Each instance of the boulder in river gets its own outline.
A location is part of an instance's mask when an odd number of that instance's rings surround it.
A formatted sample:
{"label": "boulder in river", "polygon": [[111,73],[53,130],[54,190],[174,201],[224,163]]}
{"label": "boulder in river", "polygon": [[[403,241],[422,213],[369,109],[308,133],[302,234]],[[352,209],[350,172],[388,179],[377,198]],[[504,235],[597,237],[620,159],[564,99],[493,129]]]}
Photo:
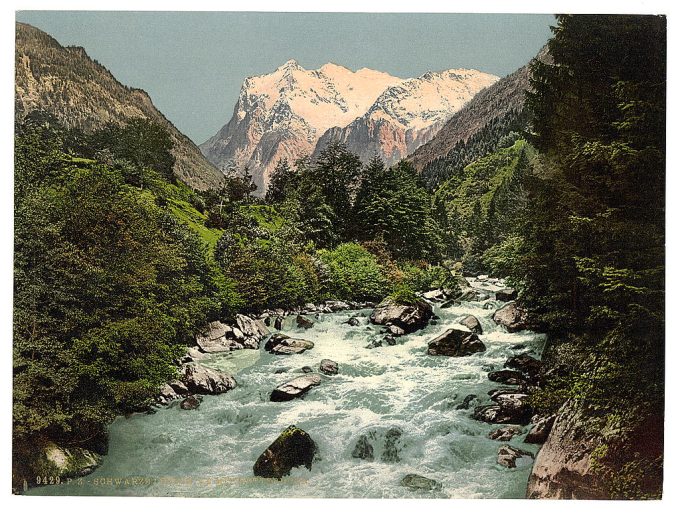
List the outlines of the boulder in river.
{"label": "boulder in river", "polygon": [[527,434],[524,440],[525,443],[539,444],[543,444],[547,439],[553,426],[556,416],[552,415],[550,416],[532,419],[533,425]]}
{"label": "boulder in river", "polygon": [[526,311],[520,307],[514,302],[510,302],[495,312],[492,317],[495,323],[502,326],[510,333],[512,333],[528,329],[528,317]]}
{"label": "boulder in river", "polygon": [[40,476],[46,475],[52,477],[63,479],[81,477],[91,473],[102,463],[102,456],[91,450],[79,447],[66,447],[58,445],[53,442],[48,442],[42,449],[35,465]]}
{"label": "boulder in river", "polygon": [[511,385],[521,385],[527,383],[527,377],[523,373],[516,370],[502,369],[503,370],[493,371],[488,374],[488,380],[496,382]]}
{"label": "boulder in river", "polygon": [[354,316],[351,316],[346,322],[347,324],[351,326],[356,327],[360,326],[361,322],[358,317]]}
{"label": "boulder in river", "polygon": [[460,324],[468,328],[469,330],[478,335],[482,335],[483,331],[480,321],[476,317],[472,315],[467,315],[457,320],[456,323]]}
{"label": "boulder in river", "polygon": [[338,363],[329,359],[324,359],[320,361],[319,369],[321,373],[328,375],[334,375],[338,374]]}
{"label": "boulder in river", "polygon": [[397,337],[401,336],[405,334],[405,330],[402,328],[398,326],[394,325],[388,325],[387,328],[388,331],[392,336]]}
{"label": "boulder in river", "polygon": [[245,339],[244,342],[244,347],[249,348],[258,349],[260,341],[271,333],[262,320],[258,319],[254,319],[242,314],[237,314],[235,319],[237,327],[242,333]]}
{"label": "boulder in river", "polygon": [[446,295],[444,291],[440,289],[435,289],[426,292],[422,294],[422,297],[428,300],[436,302],[440,302],[446,300]]}
{"label": "boulder in river", "polygon": [[229,351],[237,344],[236,340],[230,339],[233,332],[232,327],[220,321],[213,321],[201,332],[196,335],[196,343],[200,350],[206,353],[222,352]]}
{"label": "boulder in river", "polygon": [[204,366],[193,362],[183,366],[181,382],[186,386],[188,392],[196,394],[220,394],[236,387],[236,382],[233,377],[222,372]]}
{"label": "boulder in river", "polygon": [[428,348],[427,353],[431,355],[458,356],[467,356],[479,352],[485,351],[487,349],[476,334],[467,330],[455,328],[450,328],[440,335],[428,343]]}
{"label": "boulder in river", "polygon": [[479,421],[496,424],[512,424],[525,425],[529,423],[532,413],[532,409],[528,402],[528,394],[513,392],[504,392],[492,396],[492,400],[498,404],[485,406],[480,406],[475,409],[472,417]]}
{"label": "boulder in river", "polygon": [[529,376],[534,377],[540,373],[542,366],[541,361],[526,354],[520,354],[522,355],[512,356],[506,361],[504,366],[507,368],[519,371]]}
{"label": "boulder in river", "polygon": [[515,289],[509,288],[506,288],[496,291],[495,295],[497,300],[505,302],[510,301],[517,299],[517,293]]}
{"label": "boulder in river", "polygon": [[487,435],[490,439],[494,440],[503,441],[509,441],[515,436],[521,433],[521,428],[514,426],[508,426],[499,428],[492,431]]}
{"label": "boulder in river", "polygon": [[312,463],[317,450],[317,446],[308,433],[292,424],[279,435],[277,439],[263,452],[254,465],[253,470],[255,476],[280,479],[285,476],[290,474],[291,469],[303,465],[311,471]]}
{"label": "boulder in river", "polygon": [[274,354],[297,354],[313,348],[315,343],[302,339],[293,338],[280,333],[274,333],[265,344],[265,350]]}
{"label": "boulder in river", "polygon": [[426,326],[433,313],[431,305],[425,301],[421,300],[417,300],[414,304],[398,304],[389,298],[384,300],[375,308],[370,317],[370,321],[375,324],[384,325],[392,325],[403,329],[405,333],[411,333],[423,328]]}
{"label": "boulder in river", "polygon": [[317,374],[306,374],[280,385],[271,392],[270,399],[273,402],[280,402],[292,400],[301,397],[307,393],[312,387],[317,386],[321,383],[321,377]]}
{"label": "boulder in river", "polygon": [[398,428],[391,428],[386,432],[384,450],[381,459],[383,462],[394,463],[401,461],[400,455],[402,431]]}
{"label": "boulder in river", "polygon": [[296,324],[298,328],[309,329],[313,327],[314,326],[314,322],[307,318],[301,315],[297,315],[296,320]]}
{"label": "boulder in river", "polygon": [[497,463],[508,468],[514,468],[526,466],[532,463],[534,458],[533,454],[527,451],[507,445],[502,445],[498,450]]}
{"label": "boulder in river", "polygon": [[352,457],[368,461],[374,461],[374,450],[372,445],[369,441],[367,435],[361,435],[354,448],[352,452]]}
{"label": "boulder in river", "polygon": [[413,490],[438,491],[442,489],[442,485],[435,480],[416,474],[407,474],[401,481],[401,485]]}
{"label": "boulder in river", "polygon": [[351,306],[349,304],[343,301],[335,300],[329,300],[324,302],[324,307],[327,308],[330,312],[334,312],[351,309]]}
{"label": "boulder in river", "polygon": [[194,410],[199,408],[201,401],[200,396],[190,395],[184,399],[180,404],[180,408],[183,410]]}
{"label": "boulder in river", "polygon": [[262,320],[254,319],[242,314],[236,314],[236,326],[231,326],[220,321],[213,321],[203,330],[196,337],[196,343],[202,352],[207,353],[212,353],[230,351],[240,349],[258,349],[260,341],[270,333]]}

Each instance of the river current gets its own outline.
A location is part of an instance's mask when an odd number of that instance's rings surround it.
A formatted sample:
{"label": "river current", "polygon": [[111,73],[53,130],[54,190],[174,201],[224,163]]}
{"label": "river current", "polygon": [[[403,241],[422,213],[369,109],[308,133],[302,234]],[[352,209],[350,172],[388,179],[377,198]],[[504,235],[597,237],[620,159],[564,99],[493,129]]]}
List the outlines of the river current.
{"label": "river current", "polygon": [[[262,350],[244,350],[211,356],[200,363],[234,374],[239,387],[222,395],[206,396],[198,410],[184,411],[176,404],[149,414],[137,414],[111,423],[109,452],[96,472],[66,484],[33,488],[29,495],[121,495],[238,497],[473,498],[523,498],[531,465],[508,469],[496,463],[498,446],[505,444],[486,437],[496,427],[470,418],[474,406],[489,402],[487,392],[500,386],[487,379],[488,370],[502,368],[507,357],[526,352],[540,358],[545,336],[528,331],[511,334],[495,324],[490,316],[504,303],[490,300],[442,309],[434,305],[437,323],[413,334],[398,338],[397,345],[366,349],[370,339],[383,329],[368,322],[369,310],[320,314],[313,327],[306,330],[294,327],[294,316],[286,319],[282,332],[313,341],[316,347],[299,355],[272,355]],[[259,456],[291,423],[307,431],[320,449],[311,471],[298,467],[280,481],[253,477],[253,465]],[[479,318],[487,351],[464,357],[427,356],[427,343],[468,313]],[[278,385],[302,374],[303,365],[316,370],[324,357],[339,363],[339,375],[327,376],[303,398],[287,402],[269,402],[269,393]],[[411,490],[399,484],[403,476],[413,473],[441,482],[441,491]],[[399,461],[382,462],[386,432],[394,428],[403,432],[396,445]],[[366,435],[375,449],[373,462],[351,457],[359,436]],[[538,446],[521,443],[521,434],[508,443],[536,454]],[[457,408],[470,393],[478,397],[467,409]],[[362,322],[356,328],[343,322],[355,314]],[[474,288],[495,289],[471,279]]]}

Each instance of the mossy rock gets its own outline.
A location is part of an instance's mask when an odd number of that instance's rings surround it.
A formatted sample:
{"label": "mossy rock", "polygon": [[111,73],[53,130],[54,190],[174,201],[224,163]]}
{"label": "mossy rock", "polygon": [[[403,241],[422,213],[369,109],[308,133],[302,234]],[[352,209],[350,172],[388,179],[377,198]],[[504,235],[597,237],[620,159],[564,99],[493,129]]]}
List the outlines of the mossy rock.
{"label": "mossy rock", "polygon": [[36,476],[43,476],[58,477],[63,479],[68,478],[81,477],[91,473],[101,464],[102,460],[101,455],[87,449],[76,447],[71,447],[67,448],[59,446],[52,442],[48,442],[44,447],[34,465]]}
{"label": "mossy rock", "polygon": [[312,462],[317,451],[317,445],[304,430],[292,425],[285,430],[278,437],[260,456],[253,467],[254,475],[260,477],[280,479],[284,476],[289,475],[292,468],[303,465],[311,472]]}

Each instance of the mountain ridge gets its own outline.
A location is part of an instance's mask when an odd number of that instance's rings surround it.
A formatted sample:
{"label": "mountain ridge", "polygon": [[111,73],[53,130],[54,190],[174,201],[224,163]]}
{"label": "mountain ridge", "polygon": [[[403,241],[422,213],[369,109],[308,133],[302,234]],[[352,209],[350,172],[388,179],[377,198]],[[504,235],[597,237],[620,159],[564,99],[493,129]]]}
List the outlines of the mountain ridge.
{"label": "mountain ridge", "polygon": [[[497,77],[474,70],[455,69],[424,73],[420,77],[403,79],[380,71],[364,68],[354,71],[344,66],[330,62],[315,70],[307,70],[291,58],[271,73],[245,78],[231,118],[216,134],[199,146],[204,155],[223,171],[248,166],[261,194],[277,161],[284,158],[293,161],[303,156],[314,156],[332,139],[344,139],[350,149],[366,161],[376,151],[391,164],[434,135],[442,122],[485,86],[496,81]],[[361,125],[360,119],[367,116],[366,121],[356,130],[352,124]],[[342,130],[353,133],[350,137],[342,135]],[[371,129],[363,129],[369,123]]]}
{"label": "mountain ridge", "polygon": [[174,170],[175,174],[193,188],[203,190],[220,187],[225,177],[200,152],[196,145],[182,133],[156,108],[147,92],[141,89],[127,86],[118,81],[110,71],[89,56],[84,48],[77,46],[62,46],[55,38],[32,25],[16,22],[15,74],[15,117],[20,119],[35,111],[46,111],[67,127],[76,128],[89,132],[102,128],[108,123],[123,124],[130,118],[144,118],[155,122],[167,129],[173,142],[172,153],[176,160]]}

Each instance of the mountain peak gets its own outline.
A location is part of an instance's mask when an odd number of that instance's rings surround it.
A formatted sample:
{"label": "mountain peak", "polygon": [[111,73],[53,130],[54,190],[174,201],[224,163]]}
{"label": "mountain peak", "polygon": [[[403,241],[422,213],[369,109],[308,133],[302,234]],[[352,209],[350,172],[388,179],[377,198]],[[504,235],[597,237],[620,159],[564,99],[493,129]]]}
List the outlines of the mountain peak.
{"label": "mountain peak", "polygon": [[285,62],[285,63],[278,67],[276,71],[284,71],[282,72],[291,71],[307,71],[294,59],[289,59],[289,60]]}
{"label": "mountain peak", "polygon": [[455,70],[428,73],[418,78],[404,79],[364,67],[356,71],[330,61],[316,70],[305,70],[292,58],[272,73],[246,79],[232,119],[216,135],[200,146],[205,156],[221,169],[230,163],[250,168],[260,193],[264,192],[271,172],[281,157],[293,161],[303,155],[311,155],[321,144],[338,134],[360,157],[377,152],[391,164],[431,138],[447,119],[477,92],[495,81],[498,77],[475,71]]}

